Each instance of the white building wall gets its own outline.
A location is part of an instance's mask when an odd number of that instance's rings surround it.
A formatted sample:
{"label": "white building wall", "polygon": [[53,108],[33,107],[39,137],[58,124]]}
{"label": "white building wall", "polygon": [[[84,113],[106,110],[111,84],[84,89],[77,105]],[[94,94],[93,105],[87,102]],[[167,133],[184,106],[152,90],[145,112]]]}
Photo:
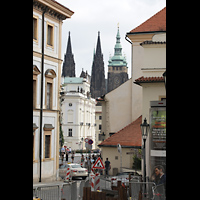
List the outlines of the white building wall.
{"label": "white building wall", "polygon": [[[72,150],[79,149],[85,149],[85,144],[84,140],[87,136],[88,137],[93,140],[93,147],[95,147],[95,125],[94,127],[95,121],[95,99],[89,97],[89,99],[86,94],[89,90],[90,86],[85,80],[81,83],[65,83],[63,86],[65,93],[62,98],[64,98],[64,101],[62,103],[63,123],[62,125],[65,143],[63,144],[65,145],[72,148]],[[68,123],[68,113],[69,109],[73,111],[73,121],[72,123]],[[73,132],[71,137],[68,136],[68,129],[71,128]],[[80,92],[81,87],[85,91],[84,94],[80,93]],[[72,103],[72,106],[69,106],[69,103]],[[78,86],[79,88],[79,93],[77,90]],[[81,139],[81,138],[83,138],[83,143]]]}
{"label": "white building wall", "polygon": [[[165,72],[166,68],[166,44],[149,44],[151,45],[146,44],[148,45],[143,45],[144,51],[144,64],[141,70],[142,76],[147,77],[156,77],[154,76],[162,77],[162,74]],[[147,119],[147,123],[150,123],[150,101],[160,101],[162,97],[163,98],[166,97],[166,91],[164,82],[160,82],[162,83],[143,83],[141,87],[142,89],[142,103],[143,107],[142,112],[142,121],[143,123],[145,117]],[[146,160],[147,166],[146,170],[147,174],[148,177],[150,173],[151,175],[150,169],[148,163],[150,162],[149,147],[149,137],[147,137],[146,146]],[[152,39],[154,41],[166,41],[166,33],[162,34],[155,34]],[[143,170],[143,166],[142,164],[142,168]]]}

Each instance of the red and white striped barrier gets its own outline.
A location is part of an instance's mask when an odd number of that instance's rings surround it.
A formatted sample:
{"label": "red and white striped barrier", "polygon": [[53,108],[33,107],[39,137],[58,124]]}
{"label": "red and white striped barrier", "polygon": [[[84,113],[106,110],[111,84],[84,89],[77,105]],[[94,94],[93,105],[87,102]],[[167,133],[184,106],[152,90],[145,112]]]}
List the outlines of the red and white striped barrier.
{"label": "red and white striped barrier", "polygon": [[66,175],[65,180],[66,181],[68,181],[69,183],[70,179],[70,168],[68,166]]}
{"label": "red and white striped barrier", "polygon": [[91,171],[89,179],[90,179],[91,191],[101,190],[100,189],[100,173],[97,173],[95,174]]}
{"label": "red and white striped barrier", "polygon": [[90,174],[90,179],[91,191],[95,191],[95,175],[96,174],[92,173],[92,170]]}
{"label": "red and white striped barrier", "polygon": [[95,176],[95,190],[100,190],[100,173],[96,173]]}

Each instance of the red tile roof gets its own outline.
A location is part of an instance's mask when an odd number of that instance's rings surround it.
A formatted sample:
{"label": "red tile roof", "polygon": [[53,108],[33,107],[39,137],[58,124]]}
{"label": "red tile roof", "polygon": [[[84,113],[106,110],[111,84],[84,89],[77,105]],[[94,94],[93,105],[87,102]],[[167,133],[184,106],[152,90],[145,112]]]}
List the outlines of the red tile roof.
{"label": "red tile roof", "polygon": [[162,31],[166,31],[166,7],[163,8],[163,9],[158,12],[150,18],[132,30],[131,29],[130,33],[147,32]]}
{"label": "red tile roof", "polygon": [[116,147],[119,142],[122,147],[136,147],[140,148],[142,143],[141,144],[142,139],[142,135],[140,125],[142,122],[142,116],[141,116],[134,121],[119,131],[114,134],[110,137],[108,138],[98,145],[98,146],[103,147],[101,146]]}
{"label": "red tile roof", "polygon": [[160,82],[164,82],[164,77],[145,77],[143,76],[141,77],[137,79],[136,79],[134,83],[138,84],[143,83],[149,83]]}

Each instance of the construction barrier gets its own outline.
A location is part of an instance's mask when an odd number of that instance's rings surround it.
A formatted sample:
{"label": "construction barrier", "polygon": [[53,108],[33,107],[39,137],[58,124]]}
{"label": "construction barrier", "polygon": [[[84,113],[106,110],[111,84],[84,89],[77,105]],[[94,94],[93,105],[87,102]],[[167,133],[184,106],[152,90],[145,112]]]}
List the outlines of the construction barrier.
{"label": "construction barrier", "polygon": [[91,187],[91,191],[95,191],[95,174],[91,171],[90,175],[89,176],[90,183]]}
{"label": "construction barrier", "polygon": [[96,173],[95,176],[95,191],[100,190],[100,173]]}
{"label": "construction barrier", "polygon": [[69,182],[71,178],[70,175],[71,175],[70,168],[68,166],[67,171],[65,179],[66,182]]}
{"label": "construction barrier", "polygon": [[100,190],[100,173],[95,173],[95,174],[91,171],[89,178],[90,181],[89,182],[91,186],[91,191],[95,191]]}

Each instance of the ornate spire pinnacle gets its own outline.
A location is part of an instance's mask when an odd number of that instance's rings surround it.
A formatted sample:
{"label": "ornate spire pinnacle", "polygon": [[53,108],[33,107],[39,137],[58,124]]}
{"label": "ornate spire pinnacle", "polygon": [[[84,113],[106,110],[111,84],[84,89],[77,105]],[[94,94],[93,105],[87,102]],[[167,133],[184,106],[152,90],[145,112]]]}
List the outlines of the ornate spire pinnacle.
{"label": "ornate spire pinnacle", "polygon": [[62,76],[67,77],[75,77],[75,66],[74,57],[72,53],[71,40],[70,33],[69,31],[67,46],[66,52],[64,56],[64,59],[62,71]]}
{"label": "ornate spire pinnacle", "polygon": [[96,55],[101,55],[102,54],[101,49],[100,36],[100,31],[98,31],[98,35],[97,44],[96,51]]}
{"label": "ornate spire pinnacle", "polygon": [[115,48],[114,47],[115,51],[114,55],[122,55],[121,51],[122,49],[121,42],[120,44],[120,39],[119,26],[118,29],[116,37],[116,41]]}
{"label": "ornate spire pinnacle", "polygon": [[68,40],[66,53],[68,54],[72,54],[71,42],[70,31],[69,32]]}
{"label": "ornate spire pinnacle", "polygon": [[103,55],[101,51],[100,35],[100,31],[98,31],[98,36],[96,49],[96,53],[94,52],[93,62],[92,66],[91,81],[90,90],[92,98],[96,98],[101,96],[105,94],[106,93],[105,80],[105,73],[104,66]]}

